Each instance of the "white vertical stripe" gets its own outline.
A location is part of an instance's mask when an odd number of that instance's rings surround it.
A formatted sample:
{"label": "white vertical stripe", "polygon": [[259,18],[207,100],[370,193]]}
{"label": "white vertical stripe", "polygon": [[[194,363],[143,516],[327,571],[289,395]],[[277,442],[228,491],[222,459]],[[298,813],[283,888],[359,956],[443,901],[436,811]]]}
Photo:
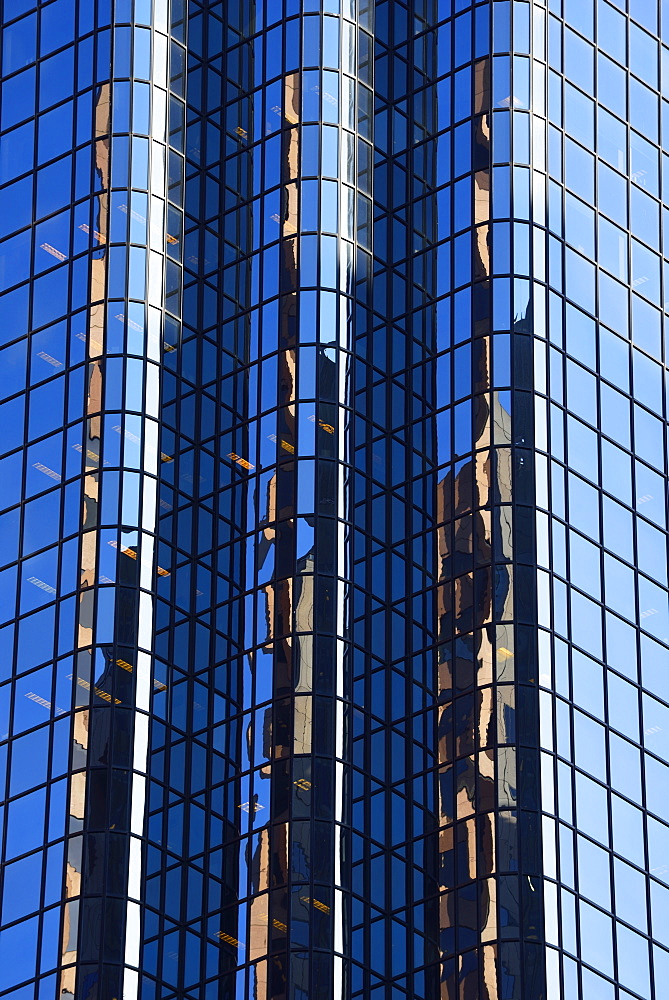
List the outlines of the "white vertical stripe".
{"label": "white vertical stripe", "polygon": [[132,969],[125,968],[124,971],[123,996],[123,1000],[135,1000],[138,996],[138,972]]}
{"label": "white vertical stripe", "polygon": [[[139,651],[137,655],[136,682],[136,707],[143,711],[148,712],[150,707],[151,677],[151,657],[145,652]],[[137,767],[138,771],[146,769],[141,767]]]}
{"label": "white vertical stripe", "polygon": [[[147,768],[148,746],[148,715],[138,712],[135,716],[134,743],[133,752],[133,770],[144,773]],[[133,832],[141,833],[141,828],[139,829],[133,824],[132,828]]]}
{"label": "white vertical stripe", "polygon": [[141,863],[141,854],[142,842],[138,837],[132,836],[130,839],[129,862],[128,895],[131,899],[141,900],[142,896]]}

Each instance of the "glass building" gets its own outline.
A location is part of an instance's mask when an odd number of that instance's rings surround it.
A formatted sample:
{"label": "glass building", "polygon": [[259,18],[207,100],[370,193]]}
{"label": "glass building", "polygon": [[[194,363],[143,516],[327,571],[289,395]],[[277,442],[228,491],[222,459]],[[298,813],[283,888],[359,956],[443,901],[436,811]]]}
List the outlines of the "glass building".
{"label": "glass building", "polygon": [[669,973],[669,610],[667,540],[669,265],[669,46],[669,0],[48,0],[3,0],[0,105],[0,850],[0,1000],[664,1000]]}

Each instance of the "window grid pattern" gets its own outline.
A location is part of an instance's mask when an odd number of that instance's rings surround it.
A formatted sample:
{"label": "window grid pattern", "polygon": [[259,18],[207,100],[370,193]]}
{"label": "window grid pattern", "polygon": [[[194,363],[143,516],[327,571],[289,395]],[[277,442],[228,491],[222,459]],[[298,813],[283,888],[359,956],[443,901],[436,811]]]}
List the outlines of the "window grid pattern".
{"label": "window grid pattern", "polygon": [[[184,328],[181,346],[166,359],[164,390],[164,441],[174,442],[175,462],[163,471],[163,520],[159,561],[172,569],[159,585],[157,652],[164,665],[169,696],[152,728],[152,774],[149,840],[163,851],[152,852],[144,950],[145,990],[155,990],[149,975],[163,982],[162,989],[279,995],[287,990],[330,989],[346,975],[341,957],[332,959],[333,927],[342,924],[343,893],[333,891],[335,859],[343,853],[333,820],[335,795],[342,799],[342,766],[333,764],[335,724],[341,741],[343,703],[335,710],[334,694],[343,692],[343,537],[345,383],[354,276],[357,132],[363,149],[370,128],[356,116],[356,33],[370,45],[365,11],[358,28],[355,7],[304,10],[290,3],[285,11],[230,4],[203,17],[195,4],[189,12],[193,57],[188,84]],[[202,122],[202,93],[207,95],[208,117]],[[216,106],[220,89],[224,129]],[[195,601],[190,579],[197,573]]]}
{"label": "window grid pattern", "polygon": [[3,365],[0,512],[3,669],[0,673],[0,783],[4,787],[0,924],[0,997],[277,998],[328,997],[659,1000],[668,969],[667,672],[669,617],[667,566],[666,236],[669,105],[666,3],[653,0],[283,0],[279,3],[100,2],[5,0],[0,76],[0,255]]}
{"label": "window grid pattern", "polygon": [[[3,448],[3,583],[3,628],[6,669],[0,696],[5,707],[4,760],[8,759],[2,910],[3,995],[28,997],[136,994],[138,954],[134,934],[141,894],[142,802],[146,752],[146,716],[135,711],[149,708],[154,514],[157,467],[159,362],[162,346],[166,244],[164,220],[167,62],[167,11],[159,4],[80,5],[60,1],[33,11],[30,2],[6,5],[3,45],[2,196],[5,207],[2,254],[5,356],[9,378],[3,383],[4,417],[13,430]],[[178,278],[167,264],[167,283],[178,294]],[[180,230],[167,238],[168,249],[181,244]],[[170,114],[173,142],[179,117]]]}
{"label": "window grid pattern", "polygon": [[354,593],[352,601],[352,839],[351,987],[353,996],[432,996],[438,988],[437,906],[435,848],[434,718],[430,709],[435,699],[434,653],[435,615],[429,598],[435,575],[435,554],[428,526],[434,525],[434,445],[429,422],[435,404],[429,360],[433,356],[435,215],[432,209],[436,179],[433,137],[436,108],[427,99],[426,84],[436,70],[433,4],[376,4],[374,12],[374,76],[373,273],[366,313],[358,312],[355,341],[356,363],[353,371],[355,468],[352,546]]}
{"label": "window grid pattern", "polygon": [[[537,673],[534,564],[532,347],[535,292],[532,283],[530,189],[538,202],[545,177],[529,168],[532,146],[540,146],[545,124],[530,112],[529,60],[518,63],[513,50],[529,53],[530,4],[465,5],[439,26],[439,152],[442,176],[437,195],[439,225],[436,384],[439,665],[439,815],[441,996],[451,998],[472,994],[490,999],[545,995],[537,737]],[[534,4],[537,19],[546,13]]]}
{"label": "window grid pattern", "polygon": [[537,438],[536,513],[540,644],[542,784],[548,996],[660,997],[668,948],[663,916],[667,893],[663,859],[667,832],[663,791],[666,767],[660,719],[667,706],[662,667],[667,657],[666,427],[664,317],[664,181],[667,103],[662,99],[668,51],[661,43],[658,4],[610,4],[603,1],[594,5],[548,4],[544,45],[532,55],[540,60],[547,124],[546,282],[548,287],[534,359]]}

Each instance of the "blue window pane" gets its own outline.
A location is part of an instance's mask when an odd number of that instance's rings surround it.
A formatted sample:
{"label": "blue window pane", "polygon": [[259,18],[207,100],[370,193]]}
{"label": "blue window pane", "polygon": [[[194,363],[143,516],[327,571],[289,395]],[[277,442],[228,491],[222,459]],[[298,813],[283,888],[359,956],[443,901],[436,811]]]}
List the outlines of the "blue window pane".
{"label": "blue window pane", "polygon": [[[59,955],[62,951],[62,942],[60,932],[60,907],[56,907],[44,913],[42,927],[42,938],[40,967],[42,972],[55,968],[58,963]],[[40,1000],[43,994],[46,999],[49,980],[41,979],[40,984]]]}
{"label": "blue window pane", "polygon": [[28,230],[0,243],[0,282],[5,288],[26,281],[29,276],[31,234]]}
{"label": "blue window pane", "polygon": [[669,929],[669,891],[663,886],[651,879],[650,886],[653,936],[663,943],[667,944],[667,933]]}
{"label": "blue window pane", "polygon": [[19,509],[12,510],[0,515],[0,563],[4,565],[17,559],[18,555],[18,544],[20,523],[19,518]]}
{"label": "blue window pane", "polygon": [[633,78],[630,78],[629,87],[630,117],[636,129],[643,133],[646,137],[654,142],[658,142],[659,126],[659,96],[643,84]]}
{"label": "blue window pane", "polygon": [[579,893],[603,907],[609,910],[611,903],[610,880],[610,856],[608,852],[582,836],[578,836],[578,873]]}
{"label": "blue window pane", "polygon": [[603,501],[604,543],[612,552],[629,562],[634,562],[634,549],[633,518],[631,512],[606,496]]}
{"label": "blue window pane", "polygon": [[640,739],[639,730],[639,714],[637,709],[638,693],[632,685],[611,671],[607,671],[608,713],[609,724],[623,733],[638,743]]}
{"label": "blue window pane", "polygon": [[3,74],[9,74],[26,66],[35,61],[36,55],[36,36],[37,18],[35,13],[3,28]]}
{"label": "blue window pane", "polygon": [[2,599],[2,607],[0,611],[0,620],[3,624],[12,619],[15,615],[17,568],[16,566],[12,566],[0,572],[0,596]]}
{"label": "blue window pane", "polygon": [[666,860],[669,849],[669,827],[652,817],[648,817],[647,823],[648,831],[648,842],[650,869],[653,875],[663,883],[669,885],[669,867]]}
{"label": "blue window pane", "polygon": [[[582,713],[574,711],[574,743],[575,761],[578,767],[602,781],[606,781],[606,747],[605,728]],[[608,887],[605,882],[600,894]]]}
{"label": "blue window pane", "polygon": [[600,582],[599,551],[596,546],[575,532],[570,532],[570,570],[571,582],[585,592],[596,599],[600,599]]}
{"label": "blue window pane", "polygon": [[19,502],[21,494],[21,479],[23,467],[23,456],[20,452],[0,460],[0,509],[5,509]]}
{"label": "blue window pane", "polygon": [[26,505],[25,512],[23,543],[23,554],[27,555],[36,550],[52,544],[58,540],[58,518],[60,510],[60,493],[57,489],[52,491]]}
{"label": "blue window pane", "polygon": [[43,663],[53,656],[53,633],[55,618],[55,610],[53,604],[51,606],[26,617],[21,620],[19,627],[18,661],[17,670],[21,672]]}
{"label": "blue window pane", "polygon": [[635,398],[647,406],[656,413],[662,413],[662,370],[660,366],[639,351],[634,350],[632,354]]}
{"label": "blue window pane", "polygon": [[600,320],[612,329],[627,337],[629,323],[628,318],[628,303],[629,295],[628,288],[601,271],[599,277],[599,316]]}
{"label": "blue window pane", "polygon": [[589,537],[595,540],[599,540],[599,521],[597,493],[594,488],[575,475],[569,474],[569,511],[570,523]]}
{"label": "blue window pane", "polygon": [[660,220],[658,203],[646,194],[638,187],[634,185],[631,190],[631,227],[635,236],[636,236],[655,249],[659,251]]}
{"label": "blue window pane", "polygon": [[599,263],[621,281],[628,282],[628,239],[627,234],[603,218],[599,219]]}
{"label": "blue window pane", "polygon": [[578,91],[568,83],[565,83],[565,130],[587,148],[593,149],[594,141],[594,113],[595,107],[593,101]]}
{"label": "blue window pane", "polygon": [[581,902],[579,909],[580,917],[581,954],[584,961],[598,970],[609,976],[613,975],[612,923],[610,917],[587,903]]}
{"label": "blue window pane", "polygon": [[4,871],[4,883],[2,907],[2,920],[3,924],[19,919],[34,911],[39,909],[40,899],[42,868],[42,853],[40,852],[7,866]]}
{"label": "blue window pane", "polygon": [[20,794],[45,782],[47,777],[49,757],[49,727],[44,727],[12,742],[12,758],[10,788],[10,795]]}
{"label": "blue window pane", "polygon": [[35,976],[36,953],[38,930],[38,921],[36,917],[5,929],[0,936],[0,989],[7,990]]}
{"label": "blue window pane", "polygon": [[632,335],[634,342],[650,354],[658,358],[661,354],[661,316],[658,310],[654,308],[647,302],[635,294],[632,298]]}
{"label": "blue window pane", "polygon": [[601,610],[599,606],[576,590],[571,590],[571,633],[572,641],[596,657],[601,658],[602,652],[601,619]]}
{"label": "blue window pane", "polygon": [[640,23],[643,27],[652,32],[657,33],[658,27],[658,8],[656,4],[644,2],[646,0],[629,0],[629,10],[630,16]]}
{"label": "blue window pane", "polygon": [[605,788],[588,778],[584,774],[576,773],[576,798],[577,820],[578,825],[581,830],[603,846],[608,846],[608,821],[607,794]]}
{"label": "blue window pane", "polygon": [[564,39],[564,69],[566,77],[587,93],[592,94],[594,87],[594,49],[578,35],[566,27]]}
{"label": "blue window pane", "polygon": [[[591,1000],[614,1000],[614,988],[613,984],[596,974],[591,970],[586,967],[582,967],[581,974],[582,974],[583,994]],[[574,995],[577,995],[578,986],[575,984],[575,991]]]}
{"label": "blue window pane", "polygon": [[65,50],[40,62],[39,78],[40,98],[39,104],[40,110],[56,104],[72,95],[74,88],[74,48],[70,47]]}
{"label": "blue window pane", "polygon": [[[7,859],[13,858],[29,852],[41,846],[44,840],[45,792],[45,788],[21,797],[8,804],[7,835]],[[26,975],[17,975],[16,982],[29,977]],[[3,942],[4,935],[0,935],[0,949]]]}
{"label": "blue window pane", "polygon": [[38,327],[49,323],[62,316],[67,312],[68,283],[68,267],[61,267],[35,280],[34,286],[33,309],[33,326]]}
{"label": "blue window pane", "polygon": [[51,488],[61,480],[62,464],[62,434],[57,434],[30,447],[27,454],[26,483],[26,495],[31,496]]}
{"label": "blue window pane", "polygon": [[629,400],[620,393],[606,385],[602,384],[600,389],[601,409],[602,431],[624,447],[630,448],[631,421]]}
{"label": "blue window pane", "polygon": [[17,680],[15,684],[15,699],[12,722],[12,735],[16,736],[27,730],[44,723],[52,714],[50,707],[51,701],[51,687],[52,669],[50,665],[40,670],[30,672]]}
{"label": "blue window pane", "polygon": [[598,164],[598,209],[607,215],[623,228],[627,228],[627,184],[625,178],[601,161]]}
{"label": "blue window pane", "polygon": [[625,65],[627,48],[626,41],[626,19],[622,13],[605,0],[599,0],[597,9],[598,21],[598,30],[597,37],[598,45],[620,62]]}
{"label": "blue window pane", "polygon": [[18,396],[0,405],[0,422],[6,430],[3,436],[3,440],[0,446],[0,453],[9,452],[20,446],[24,438],[24,422],[25,396]]}
{"label": "blue window pane", "polygon": [[593,210],[579,200],[567,193],[565,208],[565,234],[568,241],[582,253],[589,257],[594,258],[595,252],[595,236],[594,215]]}
{"label": "blue window pane", "polygon": [[3,374],[2,383],[0,387],[0,398],[8,397],[13,395],[25,386],[27,347],[25,339],[3,349],[0,353],[0,364]]}
{"label": "blue window pane", "polygon": [[631,154],[631,175],[634,182],[657,197],[659,193],[659,154],[656,148],[635,132],[631,132],[630,140]]}
{"label": "blue window pane", "polygon": [[[56,1],[41,8],[40,55],[45,55],[71,42],[75,34],[74,23],[75,4],[70,0],[54,0]],[[100,18],[100,26],[104,20]]]}
{"label": "blue window pane", "polygon": [[642,295],[658,305],[660,304],[660,258],[633,239],[632,244],[632,279],[633,287]]}
{"label": "blue window pane", "polygon": [[62,155],[72,149],[72,119],[73,105],[71,101],[40,116],[38,123],[38,162],[43,163]]}
{"label": "blue window pane", "polygon": [[594,312],[595,287],[595,279],[596,275],[594,266],[568,247],[565,253],[566,261],[565,285],[567,296],[583,309]]}
{"label": "blue window pane", "polygon": [[[630,22],[630,44],[629,51],[631,71],[647,83],[651,88],[658,89],[658,41],[646,32],[638,28],[636,24]],[[636,3],[632,2],[631,7],[635,7]],[[644,5],[644,7],[652,7],[652,5]]]}
{"label": "blue window pane", "polygon": [[26,177],[0,190],[0,236],[5,236],[29,224],[32,220],[32,192],[33,186],[32,177]]}
{"label": "blue window pane", "polygon": [[595,433],[579,421],[569,416],[568,421],[568,453],[570,466],[588,478],[597,477],[597,437]]}
{"label": "blue window pane", "polygon": [[627,82],[626,75],[623,69],[605,55],[600,52],[597,63],[597,94],[599,102],[620,118],[625,118],[627,111]]}
{"label": "blue window pane", "polygon": [[626,740],[612,733],[609,737],[610,778],[612,787],[633,801],[641,803],[641,780],[640,757],[639,749]]}
{"label": "blue window pane", "polygon": [[[62,323],[45,329],[34,334],[30,340],[30,353],[31,357],[30,370],[30,380],[33,385],[53,376],[63,370],[66,363],[66,325]],[[73,346],[82,342],[77,338],[73,338]]]}
{"label": "blue window pane", "polygon": [[34,272],[39,273],[50,268],[68,258],[70,246],[70,226],[71,212],[67,210],[37,226],[35,232],[35,247]]}
{"label": "blue window pane", "polygon": [[28,118],[32,118],[35,113],[35,67],[30,67],[3,83],[2,117],[1,121],[3,130],[10,128],[14,125]]}
{"label": "blue window pane", "polygon": [[6,21],[10,21],[17,17],[33,9],[37,6],[35,0],[5,0],[3,8],[3,14]]}
{"label": "blue window pane", "polygon": [[642,628],[665,643],[669,643],[669,608],[667,592],[662,589],[644,577],[639,577],[639,604],[641,623]]}
{"label": "blue window pane", "polygon": [[635,603],[634,574],[632,569],[605,553],[605,594],[606,604],[623,616],[631,620],[635,619]]}
{"label": "blue window pane", "polygon": [[[646,880],[645,875],[616,858],[614,864],[617,912],[621,919],[625,921],[642,932],[646,932],[647,928],[646,891]],[[621,943],[620,928],[618,928],[618,943],[619,955]],[[632,942],[632,946],[636,943],[638,948],[639,942]],[[643,966],[643,960],[640,965],[641,970]]]}
{"label": "blue window pane", "polygon": [[667,586],[667,540],[664,534],[638,518],[637,523],[637,548],[639,556],[639,569],[665,587]]}
{"label": "blue window pane", "polygon": [[32,168],[33,162],[34,122],[29,122],[0,137],[0,182],[4,183]]}
{"label": "blue window pane", "polygon": [[21,571],[22,582],[21,595],[21,613],[30,612],[53,601],[56,595],[57,573],[57,550],[55,548],[24,561]]}
{"label": "blue window pane", "polygon": [[634,409],[634,423],[637,446],[636,451],[639,457],[643,459],[651,465],[662,468],[664,464],[664,444],[665,428],[663,422],[644,409],[635,404]]}
{"label": "blue window pane", "polygon": [[660,527],[665,529],[666,523],[666,510],[665,506],[666,486],[662,477],[641,462],[635,462],[635,471],[636,486],[635,501],[637,511]]}

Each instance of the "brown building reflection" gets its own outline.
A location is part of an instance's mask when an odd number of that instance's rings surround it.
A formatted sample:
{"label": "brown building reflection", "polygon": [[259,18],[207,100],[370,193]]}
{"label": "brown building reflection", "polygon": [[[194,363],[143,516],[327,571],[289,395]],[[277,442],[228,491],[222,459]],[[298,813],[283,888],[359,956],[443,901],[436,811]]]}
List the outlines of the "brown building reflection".
{"label": "brown building reflection", "polygon": [[97,212],[93,227],[99,247],[92,253],[88,326],[88,358],[85,440],[82,444],[84,467],[82,507],[82,534],[75,687],[75,710],[72,739],[72,775],[70,781],[69,823],[67,849],[64,914],[59,994],[65,998],[76,996],[76,963],[80,960],[79,923],[81,904],[85,823],[88,797],[88,780],[86,768],[89,756],[91,715],[89,704],[94,672],[92,651],[94,602],[97,560],[98,512],[100,484],[101,437],[103,385],[103,348],[107,259],[110,141],[110,84],[104,84],[99,88],[96,100],[94,154],[99,190]]}
{"label": "brown building reflection", "polygon": [[[498,1000],[502,996],[520,997],[529,982],[537,999],[543,996],[541,978],[525,955],[538,934],[540,904],[531,874],[538,835],[530,813],[521,811],[521,804],[536,809],[532,757],[518,748],[516,732],[517,697],[525,693],[525,712],[530,702],[526,688],[518,688],[518,680],[531,683],[532,645],[524,638],[521,678],[516,668],[519,629],[513,585],[518,553],[514,551],[515,523],[514,441],[508,394],[495,388],[491,376],[491,335],[484,305],[489,292],[484,283],[474,290],[478,299],[472,347],[473,404],[473,453],[455,464],[438,486],[439,624],[439,836],[441,899],[441,1000]],[[513,328],[519,336],[527,331],[525,314]],[[517,415],[514,422],[516,438],[522,421]],[[526,830],[518,829],[521,816]]]}
{"label": "brown building reflection", "polygon": [[[497,892],[494,877],[498,870],[499,850],[514,851],[514,820],[511,814],[502,816],[497,809],[515,804],[514,750],[506,745],[512,738],[513,699],[512,580],[510,530],[511,488],[510,445],[510,417],[494,393],[491,408],[481,396],[477,443],[485,446],[439,483],[438,501],[440,586],[438,592],[440,653],[439,671],[440,705],[438,725],[440,778],[439,785],[442,950],[445,954],[477,947],[479,952],[469,952],[470,970],[463,965],[442,980],[442,998],[498,998],[496,944],[498,937]],[[481,346],[479,376],[487,378],[486,350]]]}
{"label": "brown building reflection", "polygon": [[258,1000],[285,1000],[289,975],[290,875],[292,775],[291,760],[294,753],[307,754],[310,749],[310,711],[305,705],[308,680],[304,637],[296,634],[310,617],[309,592],[296,565],[298,457],[297,419],[298,309],[298,215],[299,127],[301,103],[300,75],[294,72],[283,80],[283,116],[282,189],[280,263],[280,297],[278,339],[278,381],[276,435],[277,467],[267,486],[266,504],[258,555],[259,565],[267,559],[274,568],[272,578],[259,596],[265,607],[266,634],[261,657],[255,656],[255,666],[271,657],[272,673],[269,708],[262,710],[261,732],[255,732],[254,741],[261,740],[264,763],[255,773],[255,780],[271,787],[262,797],[269,801],[268,815],[257,815],[262,826],[250,842],[251,899],[249,909],[248,961],[255,963],[251,972],[252,996]]}
{"label": "brown building reflection", "polygon": [[[474,65],[474,218],[471,355],[472,413],[471,453],[455,463],[438,485],[439,635],[439,852],[440,858],[441,1000],[500,1000],[502,979],[514,978],[514,967],[501,942],[521,936],[521,911],[517,879],[501,874],[518,871],[516,707],[514,632],[512,425],[509,393],[500,392],[493,380],[492,297],[490,239],[490,61],[484,58]],[[518,981],[511,995],[518,995],[520,966],[515,968]]]}

